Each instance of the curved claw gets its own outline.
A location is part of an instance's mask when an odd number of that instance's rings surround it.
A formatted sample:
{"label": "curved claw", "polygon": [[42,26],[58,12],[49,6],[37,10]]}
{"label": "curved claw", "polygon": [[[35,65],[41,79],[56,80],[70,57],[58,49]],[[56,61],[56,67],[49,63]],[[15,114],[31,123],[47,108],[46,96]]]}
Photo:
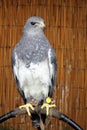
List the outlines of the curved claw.
{"label": "curved claw", "polygon": [[41,107],[41,109],[46,108],[46,114],[48,117],[49,113],[49,109],[52,108],[56,107],[57,106],[53,103],[52,102],[50,97],[47,97],[46,99],[46,103],[44,103]]}
{"label": "curved claw", "polygon": [[29,109],[35,110],[34,109],[34,107],[29,103],[28,103],[25,105],[19,106],[20,110],[21,109],[25,108],[29,116],[31,116],[30,110]]}

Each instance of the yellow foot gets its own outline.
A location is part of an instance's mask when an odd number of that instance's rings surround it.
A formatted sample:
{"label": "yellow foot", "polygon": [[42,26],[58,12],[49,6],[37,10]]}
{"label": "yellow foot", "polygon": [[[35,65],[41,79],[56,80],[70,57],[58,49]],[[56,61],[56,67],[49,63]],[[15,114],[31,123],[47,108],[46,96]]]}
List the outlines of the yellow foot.
{"label": "yellow foot", "polygon": [[41,109],[46,108],[46,114],[48,117],[49,113],[49,109],[52,108],[56,107],[55,103],[53,102],[52,101],[50,97],[47,97],[46,99],[46,103],[44,103],[41,107]]}
{"label": "yellow foot", "polygon": [[21,109],[25,108],[29,116],[31,116],[30,110],[28,109],[34,110],[34,106],[33,108],[32,104],[28,103],[19,107]]}

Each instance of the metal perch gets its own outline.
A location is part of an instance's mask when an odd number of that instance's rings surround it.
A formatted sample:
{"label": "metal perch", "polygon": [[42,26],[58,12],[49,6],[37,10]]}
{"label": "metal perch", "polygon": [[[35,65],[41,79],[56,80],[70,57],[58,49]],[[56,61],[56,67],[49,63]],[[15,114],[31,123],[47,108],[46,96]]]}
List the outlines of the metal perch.
{"label": "metal perch", "polygon": [[[59,119],[60,120],[61,120],[65,122],[70,125],[70,126],[76,130],[83,130],[79,125],[72,120],[67,116],[62,113],[55,108],[51,108],[50,111],[49,116],[51,116]],[[16,117],[20,115],[25,114],[27,113],[25,108],[21,109],[17,108],[13,110],[0,117],[0,123],[4,122],[5,121],[10,118]],[[46,110],[45,109],[41,109],[41,106],[36,106],[34,111],[31,110],[31,113],[38,113],[45,114],[46,112]]]}

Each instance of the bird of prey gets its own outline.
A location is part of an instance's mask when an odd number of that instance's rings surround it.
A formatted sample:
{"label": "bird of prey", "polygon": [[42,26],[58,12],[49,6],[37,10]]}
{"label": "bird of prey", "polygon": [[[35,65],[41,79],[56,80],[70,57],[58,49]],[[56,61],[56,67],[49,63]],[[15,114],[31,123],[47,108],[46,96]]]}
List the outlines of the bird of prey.
{"label": "bird of prey", "polygon": [[[27,20],[23,30],[23,34],[22,37],[18,43],[17,43],[12,52],[12,67],[14,75],[14,77],[16,81],[18,90],[24,101],[25,105],[21,106],[20,108],[21,108],[25,107],[28,113],[31,117],[33,123],[35,127],[36,127],[40,130],[40,118],[41,118],[43,123],[45,122],[46,116],[46,115],[39,116],[38,114],[31,114],[29,110],[30,107],[33,111],[34,109],[32,102],[34,99],[35,101],[39,102],[37,103],[42,105],[42,109],[44,107],[43,105],[46,99],[47,99],[49,104],[50,100],[48,99],[53,97],[51,96],[53,95],[56,78],[56,72],[57,68],[55,51],[54,50],[51,46],[43,31],[45,27],[44,21],[43,19],[39,17],[34,16],[32,17],[31,17]],[[48,96],[49,98],[47,98]]]}

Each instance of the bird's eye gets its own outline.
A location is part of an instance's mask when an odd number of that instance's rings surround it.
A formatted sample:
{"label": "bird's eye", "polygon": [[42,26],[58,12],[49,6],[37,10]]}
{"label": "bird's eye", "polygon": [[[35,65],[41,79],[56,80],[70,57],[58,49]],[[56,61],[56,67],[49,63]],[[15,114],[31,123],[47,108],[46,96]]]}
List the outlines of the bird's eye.
{"label": "bird's eye", "polygon": [[35,25],[36,23],[35,22],[31,22],[31,25]]}

